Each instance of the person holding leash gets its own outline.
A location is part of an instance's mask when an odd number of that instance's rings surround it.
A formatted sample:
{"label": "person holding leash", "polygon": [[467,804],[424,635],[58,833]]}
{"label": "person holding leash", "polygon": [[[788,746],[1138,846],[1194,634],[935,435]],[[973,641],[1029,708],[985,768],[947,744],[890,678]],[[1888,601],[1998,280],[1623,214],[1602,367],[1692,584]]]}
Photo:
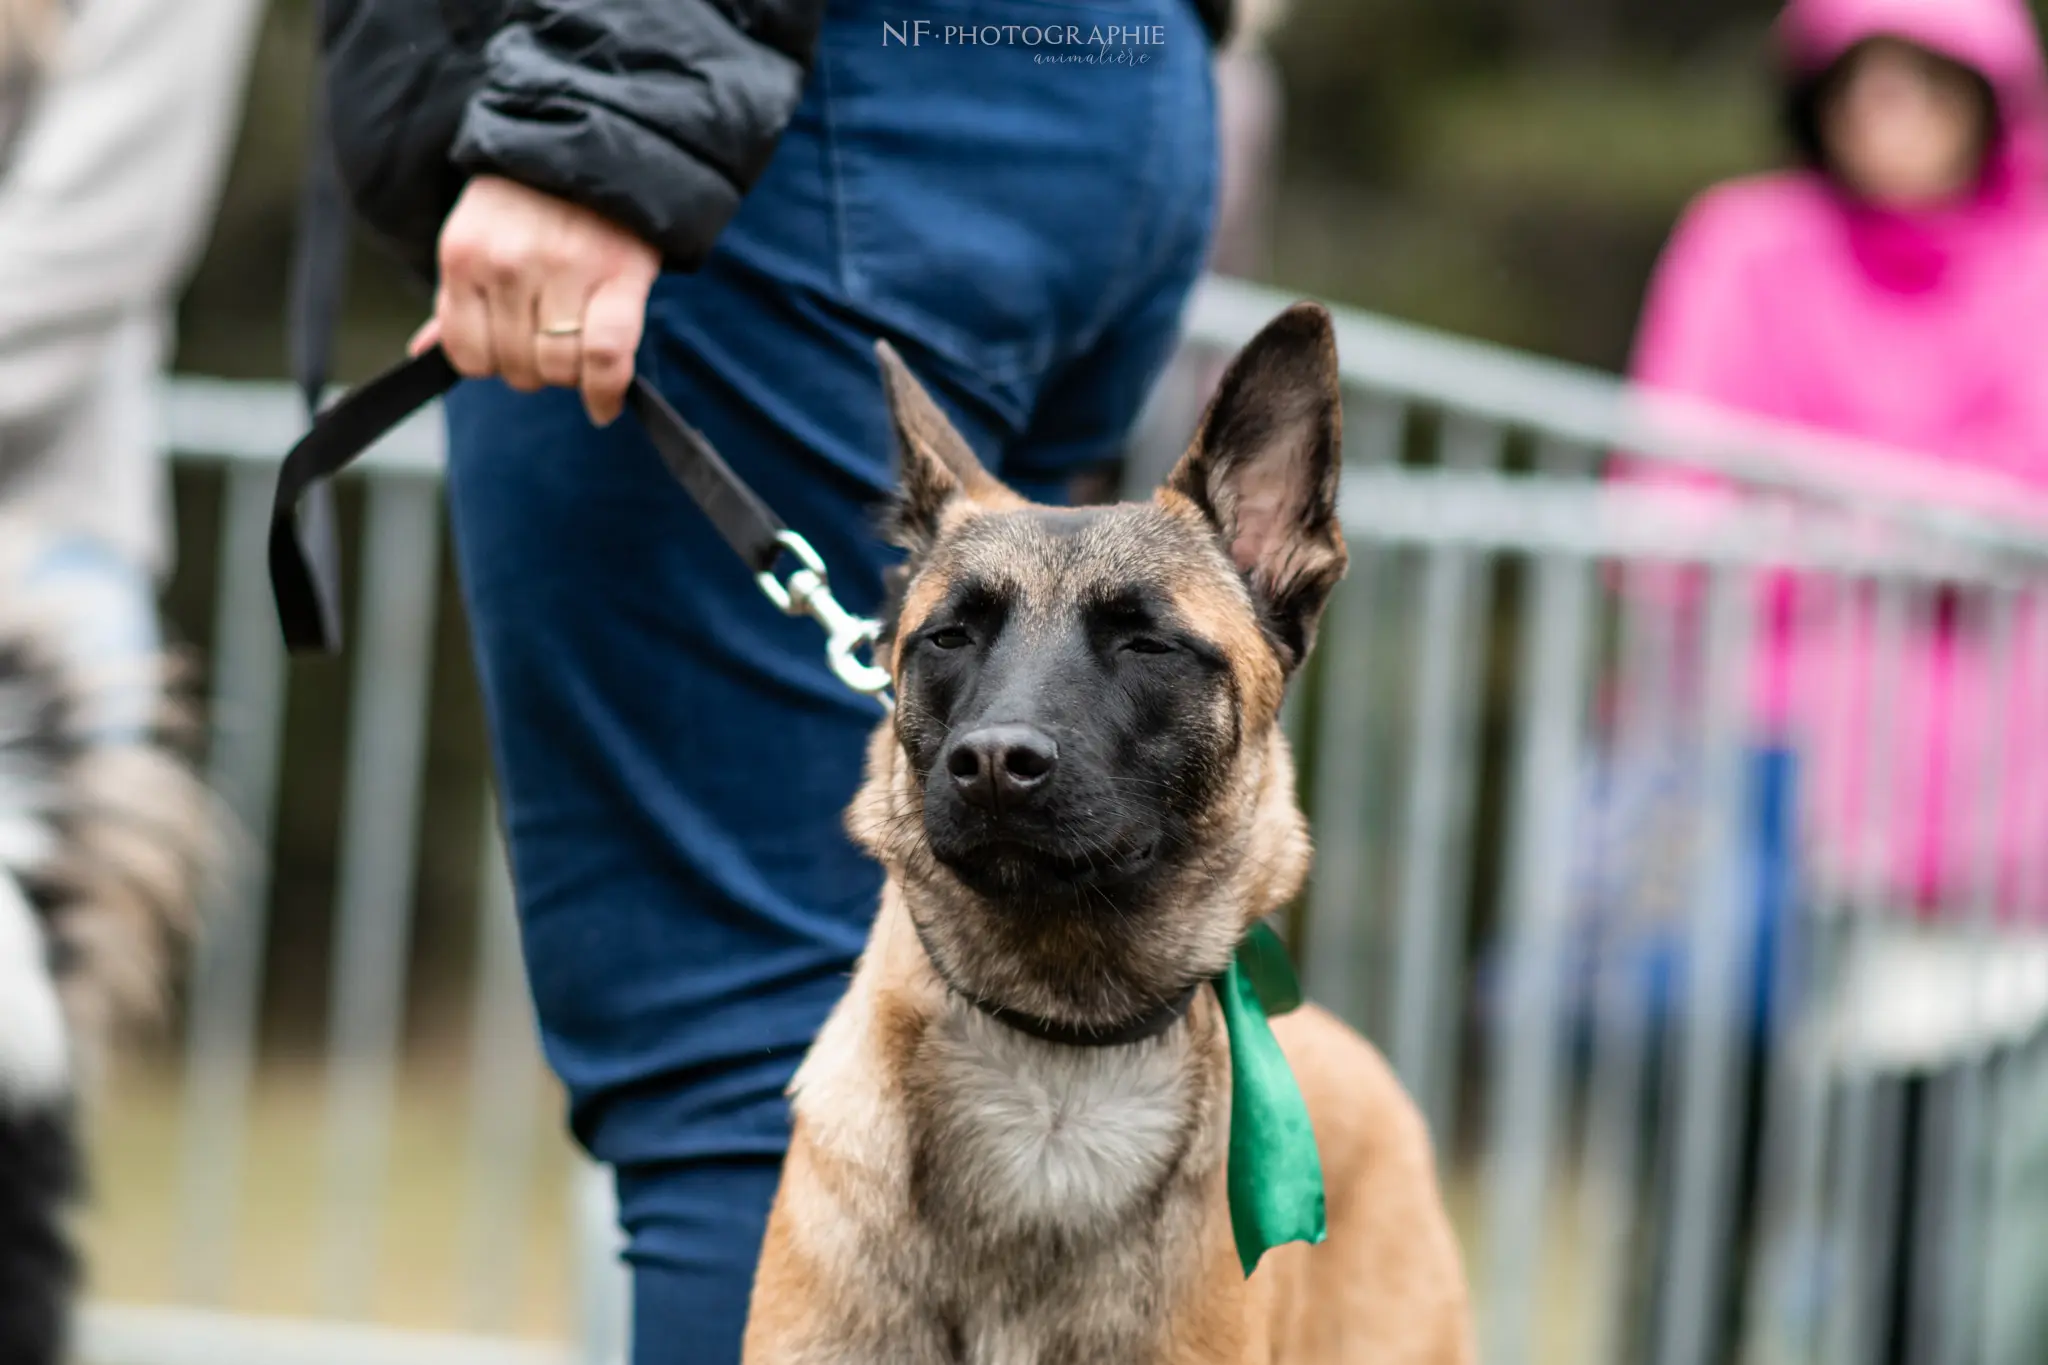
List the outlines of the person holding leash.
{"label": "person holding leash", "polygon": [[784,1090],[862,948],[882,880],[840,826],[879,710],[829,673],[813,623],[778,617],[621,407],[631,377],[645,376],[821,554],[850,610],[875,612],[892,558],[870,524],[891,485],[891,436],[872,344],[885,337],[926,380],[988,466],[1027,495],[1056,499],[1070,475],[1116,451],[1174,341],[1185,300],[1206,256],[1216,182],[1211,48],[1229,28],[1226,0],[464,0],[331,0],[325,19],[328,116],[337,163],[356,212],[438,288],[418,349],[437,342],[466,377],[447,402],[453,526],[505,811],[526,954],[547,1058],[566,1084],[575,1136],[615,1173],[633,1278],[637,1365],[736,1361],[761,1234],[791,1132]]}

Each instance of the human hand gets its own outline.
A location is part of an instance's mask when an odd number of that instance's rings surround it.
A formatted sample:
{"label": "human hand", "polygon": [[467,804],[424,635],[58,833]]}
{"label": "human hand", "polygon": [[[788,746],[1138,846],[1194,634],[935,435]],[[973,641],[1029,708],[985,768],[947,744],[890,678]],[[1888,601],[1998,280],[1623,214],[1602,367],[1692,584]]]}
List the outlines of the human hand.
{"label": "human hand", "polygon": [[649,292],[661,265],[656,249],[595,212],[497,176],[478,176],[469,182],[443,228],[439,244],[440,284],[433,318],[414,335],[409,348],[414,355],[439,342],[457,371],[470,378],[496,376],[525,393],[548,385],[579,388],[590,419],[602,427],[618,417],[632,376]]}

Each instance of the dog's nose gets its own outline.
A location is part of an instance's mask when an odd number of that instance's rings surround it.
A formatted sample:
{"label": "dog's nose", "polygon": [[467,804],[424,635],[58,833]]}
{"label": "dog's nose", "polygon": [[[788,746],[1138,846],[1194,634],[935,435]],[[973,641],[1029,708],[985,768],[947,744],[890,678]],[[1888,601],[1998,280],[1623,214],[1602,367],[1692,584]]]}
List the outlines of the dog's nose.
{"label": "dog's nose", "polygon": [[961,797],[972,806],[993,811],[1020,801],[1048,782],[1057,764],[1058,750],[1052,738],[1031,726],[1013,724],[984,727],[959,738],[947,759],[947,769]]}

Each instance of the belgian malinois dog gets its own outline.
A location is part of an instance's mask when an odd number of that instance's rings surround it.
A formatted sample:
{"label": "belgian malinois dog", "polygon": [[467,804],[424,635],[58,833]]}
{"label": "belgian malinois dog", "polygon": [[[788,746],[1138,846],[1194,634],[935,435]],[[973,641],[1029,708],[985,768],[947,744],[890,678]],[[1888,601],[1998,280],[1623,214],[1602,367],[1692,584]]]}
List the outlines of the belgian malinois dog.
{"label": "belgian malinois dog", "polygon": [[896,681],[896,713],[876,732],[848,827],[890,874],[866,955],[792,1086],[796,1129],[753,1292],[747,1365],[1457,1365],[1471,1358],[1465,1285],[1421,1120],[1374,1049],[1328,1014],[1306,1007],[1273,1023],[1305,1095],[1327,1181],[1328,1241],[1272,1250],[1248,1280],[1235,1253],[1226,1196],[1231,1064],[1219,1004],[1201,985],[1223,972],[1249,928],[1298,892],[1311,856],[1279,708],[1347,560],[1336,511],[1341,419],[1334,335],[1326,312],[1303,304],[1280,316],[1234,360],[1186,456],[1151,503],[1072,511],[1030,505],[992,478],[893,351],[879,349],[901,454],[894,536],[907,553],[880,650]]}

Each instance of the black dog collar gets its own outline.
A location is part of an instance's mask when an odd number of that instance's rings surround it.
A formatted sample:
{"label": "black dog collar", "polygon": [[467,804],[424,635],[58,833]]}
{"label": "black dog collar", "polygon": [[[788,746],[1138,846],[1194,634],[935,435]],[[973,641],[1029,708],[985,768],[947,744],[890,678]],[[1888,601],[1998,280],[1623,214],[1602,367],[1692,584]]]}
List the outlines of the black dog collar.
{"label": "black dog collar", "polygon": [[950,993],[969,1003],[979,1012],[1014,1031],[1057,1046],[1084,1048],[1103,1048],[1129,1045],[1157,1038],[1187,1017],[1202,982],[1191,983],[1177,997],[1122,1023],[1104,1028],[1092,1028],[1048,1019],[988,1002],[960,988],[940,965],[922,926],[912,918],[912,927],[935,974]]}
{"label": "black dog collar", "polygon": [[1186,1017],[1193,1005],[1200,983],[1189,985],[1177,998],[1133,1019],[1108,1029],[1096,1030],[1046,1019],[974,999],[948,983],[948,987],[990,1018],[1014,1030],[1048,1043],[1066,1047],[1099,1048],[1129,1045],[1159,1037]]}

